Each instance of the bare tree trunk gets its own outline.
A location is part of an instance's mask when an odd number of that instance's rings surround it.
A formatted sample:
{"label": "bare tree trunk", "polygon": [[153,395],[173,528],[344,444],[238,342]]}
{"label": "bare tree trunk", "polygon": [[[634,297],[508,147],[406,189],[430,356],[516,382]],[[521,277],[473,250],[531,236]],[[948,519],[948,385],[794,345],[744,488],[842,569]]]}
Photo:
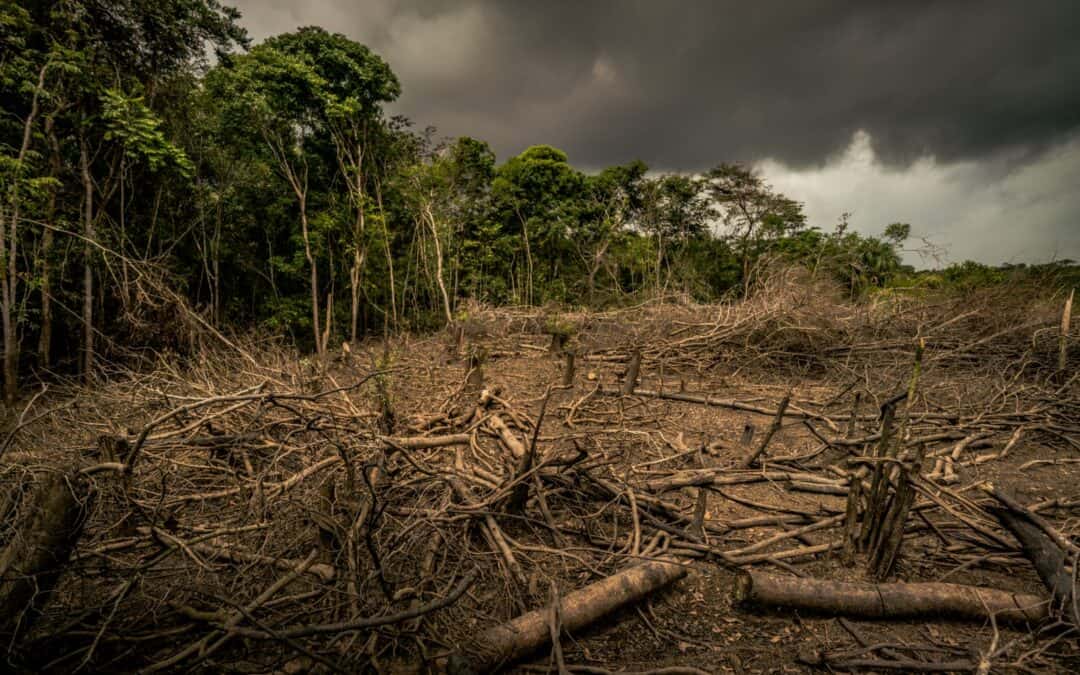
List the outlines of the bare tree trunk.
{"label": "bare tree trunk", "polygon": [[[629,568],[569,593],[558,602],[564,630],[569,633],[577,633],[619,608],[639,601],[655,591],[685,576],[688,570],[679,561],[669,558],[658,558]],[[468,646],[471,658],[467,659],[474,672],[493,672],[527,656],[551,640],[548,608],[526,612],[507,623],[494,626],[477,635]]]}
{"label": "bare tree trunk", "polygon": [[743,278],[743,298],[745,299],[749,297],[750,283],[750,258],[748,253],[744,253],[743,256],[742,266]]}
{"label": "bare tree trunk", "polygon": [[378,206],[383,233],[384,250],[387,262],[388,270],[388,281],[390,289],[391,313],[394,327],[397,328],[398,318],[398,313],[396,295],[396,286],[393,259],[383,206],[381,188],[381,183],[377,180],[375,185],[377,205]]}
{"label": "bare tree trunk", "polygon": [[95,359],[93,321],[93,288],[92,249],[91,242],[94,237],[93,202],[93,182],[91,177],[89,151],[84,132],[80,130],[80,166],[84,192],[83,219],[84,250],[83,273],[83,307],[82,311],[83,331],[83,350],[81,364],[82,377],[87,381],[91,378]]}
{"label": "bare tree trunk", "polygon": [[357,339],[360,302],[360,294],[361,272],[363,264],[363,256],[358,250],[354,252],[353,264],[350,268],[350,298],[351,302],[350,313],[350,341],[355,343]]}
{"label": "bare tree trunk", "polygon": [[[55,184],[50,187],[46,215],[46,220],[42,238],[41,301],[41,321],[38,350],[39,362],[47,369],[51,364],[51,352],[53,319],[52,314],[51,258],[54,244],[54,230],[56,216],[57,188]],[[45,130],[50,149],[51,178],[58,181],[62,165],[61,152],[54,128],[55,118],[50,116],[45,121]]]}
{"label": "bare tree trunk", "polygon": [[659,294],[661,287],[661,278],[663,254],[663,242],[662,235],[658,231],[657,238],[657,252],[656,269],[655,286],[657,294]]}
{"label": "bare tree trunk", "polygon": [[453,318],[451,306],[443,275],[443,262],[442,249],[435,219],[432,211],[430,205],[425,205],[425,215],[433,238],[436,256],[436,280],[442,299],[447,325],[453,324]]}
{"label": "bare tree trunk", "polygon": [[320,359],[323,355],[322,342],[320,334],[320,318],[318,288],[318,276],[317,267],[311,250],[308,220],[306,209],[306,194],[301,194],[300,199],[300,213],[305,256],[310,268],[310,294],[312,305],[312,329],[317,353]]}
{"label": "bare tree trunk", "polygon": [[1073,288],[1070,292],[1063,309],[1059,337],[1059,370],[1062,376],[1064,376],[1067,368],[1068,360],[1068,345],[1071,321],[1072,308],[1075,290]]}
{"label": "bare tree trunk", "polygon": [[606,239],[597,251],[593,255],[592,259],[588,267],[587,278],[587,298],[590,306],[594,303],[595,295],[595,279],[596,275],[602,266],[605,258],[606,252],[610,244],[610,239]]}
{"label": "bare tree trunk", "polygon": [[[363,240],[366,226],[366,214],[364,200],[363,178],[361,173],[357,170],[356,183],[354,190],[357,202],[357,220],[354,226],[354,252],[353,263],[350,269],[351,312],[350,317],[350,341],[355,342],[357,338],[363,268],[366,258],[366,251]],[[359,156],[361,151],[357,150]]]}
{"label": "bare tree trunk", "polygon": [[17,271],[18,249],[18,232],[21,203],[19,193],[19,182],[24,163],[31,144],[33,126],[39,111],[39,97],[44,87],[45,79],[50,63],[46,62],[39,71],[37,84],[32,97],[31,108],[24,122],[22,140],[10,189],[9,229],[4,227],[3,218],[0,214],[0,254],[3,258],[3,273],[0,283],[3,287],[0,311],[2,317],[4,356],[5,401],[9,404],[14,401],[18,390],[18,357],[19,347],[17,334],[18,320],[11,314],[16,310],[18,275]]}
{"label": "bare tree trunk", "polygon": [[[9,405],[13,403],[17,393],[17,361],[14,349],[12,318],[13,300],[10,296],[9,287],[7,283],[7,267],[14,265],[14,260],[8,258],[6,248],[8,234],[3,214],[0,210],[0,255],[4,256],[3,274],[0,280],[0,320],[2,320],[4,355],[4,401]],[[12,230],[16,229],[13,222]]]}
{"label": "bare tree trunk", "polygon": [[333,305],[333,289],[327,295],[325,306],[325,324],[320,343],[318,347],[318,353],[322,355],[328,351],[328,345],[332,330],[332,318],[334,310]]}
{"label": "bare tree trunk", "polygon": [[533,305],[533,261],[531,253],[531,247],[526,218],[522,218],[519,213],[519,219],[522,225],[522,234],[525,246],[526,260],[526,276],[524,292],[525,294],[525,305]]}
{"label": "bare tree trunk", "polygon": [[1045,598],[984,587],[945,583],[894,583],[882,584],[854,583],[808,578],[781,576],[752,570],[738,574],[733,595],[736,602],[771,607],[788,607],[805,611],[864,618],[939,618],[944,617],[982,621],[993,615],[999,621],[1016,623],[1037,622],[1048,616],[1049,604]]}
{"label": "bare tree trunk", "polygon": [[211,244],[212,252],[212,268],[213,272],[212,287],[212,313],[214,325],[219,326],[224,318],[221,303],[220,276],[220,261],[223,219],[223,208],[221,199],[219,198],[215,214],[215,227],[213,239]]}

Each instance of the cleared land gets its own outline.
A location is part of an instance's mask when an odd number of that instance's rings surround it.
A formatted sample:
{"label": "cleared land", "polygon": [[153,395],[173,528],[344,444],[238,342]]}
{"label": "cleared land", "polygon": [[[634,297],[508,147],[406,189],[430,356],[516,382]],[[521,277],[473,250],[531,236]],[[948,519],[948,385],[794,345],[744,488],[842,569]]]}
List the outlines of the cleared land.
{"label": "cleared land", "polygon": [[[1080,667],[1073,607],[1045,606],[1034,619],[968,604],[960,619],[921,614],[871,620],[841,603],[815,611],[737,602],[735,589],[747,596],[745,572],[836,582],[942,582],[995,589],[1017,597],[1052,597],[1020,545],[996,514],[990,484],[1039,514],[1066,558],[1061,571],[1075,579],[1080,507],[1080,388],[1075,337],[1061,342],[1063,298],[1018,288],[947,297],[882,295],[871,303],[847,304],[828,286],[780,274],[748,301],[721,305],[653,304],[607,313],[475,309],[451,331],[352,346],[323,366],[271,345],[244,344],[245,355],[218,353],[182,367],[164,355],[154,372],[122,373],[96,390],[48,391],[10,423],[0,467],[4,491],[1,539],[11,552],[43,527],[40,497],[51,487],[76,497],[51,507],[78,516],[55,525],[72,534],[48,545],[72,550],[49,598],[47,569],[23,571],[37,585],[5,627],[11,660],[43,670],[382,671],[488,669],[510,654],[521,671],[794,672],[814,668],[917,671],[1071,672]],[[887,504],[911,501],[884,532],[899,541],[894,564],[868,572],[874,542],[844,550],[845,537],[872,512],[875,479]],[[540,646],[525,656],[505,644],[528,631],[538,632]],[[663,575],[609,578],[644,562]],[[855,481],[866,494],[847,507]],[[516,632],[503,625],[524,614]]]}

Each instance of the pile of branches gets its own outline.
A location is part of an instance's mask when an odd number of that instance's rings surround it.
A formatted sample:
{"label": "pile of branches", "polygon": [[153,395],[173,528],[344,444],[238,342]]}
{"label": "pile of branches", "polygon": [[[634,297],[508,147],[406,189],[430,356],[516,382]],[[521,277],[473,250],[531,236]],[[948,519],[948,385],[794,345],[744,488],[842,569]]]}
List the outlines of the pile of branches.
{"label": "pile of branches", "polygon": [[[706,305],[654,303],[600,314],[566,314],[565,319],[576,322],[594,338],[582,347],[591,353],[628,354],[627,341],[640,346],[646,360],[655,366],[694,372],[713,370],[761,375],[841,378],[864,377],[865,368],[889,368],[893,377],[901,377],[913,357],[916,338],[922,338],[932,359],[939,365],[963,370],[976,365],[1045,376],[1059,368],[1060,322],[1069,291],[1018,283],[963,292],[933,293],[917,289],[883,291],[862,303],[850,303],[832,280],[813,276],[801,268],[779,268],[764,276],[748,299]],[[1077,345],[1074,339],[1069,346],[1076,359]]]}
{"label": "pile of branches", "polygon": [[[243,360],[214,364],[223,372],[154,373],[101,390],[93,401],[95,417],[65,405],[23,421],[51,418],[53,425],[97,419],[95,441],[60,452],[29,451],[25,446],[58,438],[37,438],[30,423],[11,432],[30,441],[8,449],[4,493],[13,504],[4,539],[32,549],[30,522],[48,512],[51,494],[66,494],[80,504],[77,530],[62,584],[48,597],[23,598],[4,627],[11,663],[51,671],[133,669],[149,672],[217,666],[242,659],[273,668],[295,663],[349,672],[363,665],[444,661],[460,646],[481,642],[482,617],[510,617],[546,601],[551,591],[547,569],[565,578],[596,578],[615,573],[631,554],[648,558],[658,547],[636,539],[632,551],[612,548],[622,534],[587,525],[589,513],[621,491],[598,477],[596,484],[579,484],[603,462],[582,451],[539,453],[537,437],[544,411],[536,419],[490,390],[454,392],[439,411],[396,422],[386,397],[401,368],[363,369],[354,364],[335,372],[281,362],[254,370]],[[68,554],[56,554],[36,574],[54,574]],[[144,418],[139,427],[115,429],[115,421],[131,422],[130,409]],[[358,372],[348,384],[336,382],[342,372]]]}
{"label": "pile of branches", "polygon": [[[353,672],[366,667],[486,672],[545,647],[563,670],[562,635],[676,580],[692,565],[713,565],[744,580],[731,586],[739,602],[792,606],[844,615],[865,616],[809,583],[800,594],[798,564],[842,554],[846,526],[873,502],[851,497],[852,486],[904,506],[888,527],[925,564],[952,570],[989,565],[1054,581],[1043,594],[1013,589],[904,589],[915,597],[882,616],[922,616],[919,608],[989,621],[1016,621],[1040,628],[981,655],[989,662],[1046,663],[1050,647],[1075,634],[1077,520],[1065,518],[1080,502],[1064,498],[1023,505],[1005,493],[989,496],[977,471],[1029,442],[1075,452],[1080,424],[1080,390],[1075,379],[1034,376],[1025,368],[981,394],[938,387],[980,349],[1030,349],[1032,330],[1008,340],[983,325],[977,335],[951,335],[971,316],[951,323],[927,309],[892,308],[927,339],[893,348],[872,315],[882,309],[854,307],[826,316],[783,297],[713,308],[713,321],[685,321],[686,309],[649,307],[633,333],[611,346],[613,314],[580,322],[570,348],[547,355],[543,315],[522,318],[520,331],[464,330],[419,344],[409,338],[376,356],[344,350],[332,364],[299,360],[284,350],[215,359],[182,371],[168,363],[69,400],[32,401],[4,440],[3,577],[32,578],[36,593],[19,595],[3,629],[9,663],[47,671],[116,670],[162,671],[246,667]],[[744,388],[738,397],[688,389],[686,371],[733,370],[729,361],[790,357],[775,351],[778,332],[809,336],[803,348],[848,380],[824,398]],[[671,432],[688,409],[745,413],[769,424],[764,431],[694,444]],[[525,355],[545,362],[550,378],[527,392],[505,389],[484,380],[501,358]],[[913,653],[865,645],[862,652],[805,657],[822,665],[930,663],[939,652]],[[820,497],[815,508],[762,502],[742,490],[765,483]],[[809,453],[784,455],[775,449],[777,433],[803,428],[817,446]],[[723,500],[745,510],[738,518],[710,518],[709,500]],[[423,362],[435,342],[453,365],[437,373]],[[873,371],[848,357],[873,353],[881,366]],[[781,569],[781,581],[759,576],[762,565]],[[42,529],[60,534],[44,544],[33,538]],[[17,551],[47,551],[37,564]],[[928,591],[946,602],[927,606]],[[1010,601],[1020,614],[999,611]]]}

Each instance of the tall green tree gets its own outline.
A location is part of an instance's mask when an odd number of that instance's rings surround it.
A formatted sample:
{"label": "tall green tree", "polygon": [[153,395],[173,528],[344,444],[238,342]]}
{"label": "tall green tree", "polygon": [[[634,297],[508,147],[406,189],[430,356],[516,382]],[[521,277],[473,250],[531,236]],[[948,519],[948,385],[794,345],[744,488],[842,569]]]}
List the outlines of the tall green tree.
{"label": "tall green tree", "polygon": [[318,74],[308,58],[282,51],[264,43],[247,54],[235,57],[208,73],[206,84],[213,97],[223,103],[222,110],[227,128],[236,135],[257,134],[272,158],[272,163],[294,197],[304,258],[308,267],[311,328],[314,345],[319,356],[325,353],[330,317],[327,311],[325,329],[322,324],[320,309],[319,260],[322,256],[313,237],[310,210],[312,165],[320,162],[317,149],[320,134],[325,133],[326,81]]}
{"label": "tall green tree", "polygon": [[632,223],[637,222],[643,210],[647,165],[641,161],[634,161],[627,164],[605,168],[598,175],[586,177],[586,202],[578,225],[571,239],[585,269],[586,300],[591,304],[596,300],[596,279],[598,272],[609,262],[609,251],[627,235],[627,228]]}
{"label": "tall green tree", "polygon": [[733,248],[741,259],[743,292],[745,297],[749,293],[753,269],[752,263],[766,242],[797,232],[806,226],[806,218],[801,204],[775,191],[757,171],[740,164],[724,163],[705,173],[706,189],[726,229],[726,234]]}
{"label": "tall green tree", "polygon": [[668,265],[671,249],[676,248],[691,239],[703,236],[707,232],[708,223],[714,214],[708,201],[702,193],[702,183],[699,178],[678,174],[667,174],[649,181],[644,187],[641,223],[645,232],[652,237],[655,244],[654,288],[658,293],[664,285],[663,278],[664,269]]}
{"label": "tall green tree", "polygon": [[506,231],[517,234],[521,242],[523,265],[518,266],[525,274],[518,274],[519,299],[531,305],[536,299],[536,257],[546,263],[542,280],[550,281],[557,276],[568,252],[568,237],[579,217],[584,195],[585,177],[571,166],[565,153],[550,146],[541,145],[531,147],[498,167],[492,188],[495,207]]}
{"label": "tall green tree", "polygon": [[320,78],[321,113],[334,146],[336,163],[347,191],[354,214],[349,241],[351,263],[349,269],[350,293],[350,340],[357,340],[363,269],[368,253],[367,213],[370,209],[366,160],[372,141],[373,127],[382,123],[382,105],[395,100],[400,93],[400,84],[388,65],[368,48],[340,34],[328,32],[319,27],[305,27],[298,31],[277,36],[266,41],[263,47],[303,59]]}

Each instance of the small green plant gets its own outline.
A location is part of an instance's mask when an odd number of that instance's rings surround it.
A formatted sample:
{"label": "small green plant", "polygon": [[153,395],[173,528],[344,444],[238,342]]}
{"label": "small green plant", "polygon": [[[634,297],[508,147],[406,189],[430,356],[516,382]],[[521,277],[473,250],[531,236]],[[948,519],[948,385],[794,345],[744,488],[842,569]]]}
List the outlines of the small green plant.
{"label": "small green plant", "polygon": [[565,339],[569,338],[576,334],[576,327],[573,322],[556,316],[551,316],[546,320],[544,328],[546,333],[555,336],[559,336]]}

